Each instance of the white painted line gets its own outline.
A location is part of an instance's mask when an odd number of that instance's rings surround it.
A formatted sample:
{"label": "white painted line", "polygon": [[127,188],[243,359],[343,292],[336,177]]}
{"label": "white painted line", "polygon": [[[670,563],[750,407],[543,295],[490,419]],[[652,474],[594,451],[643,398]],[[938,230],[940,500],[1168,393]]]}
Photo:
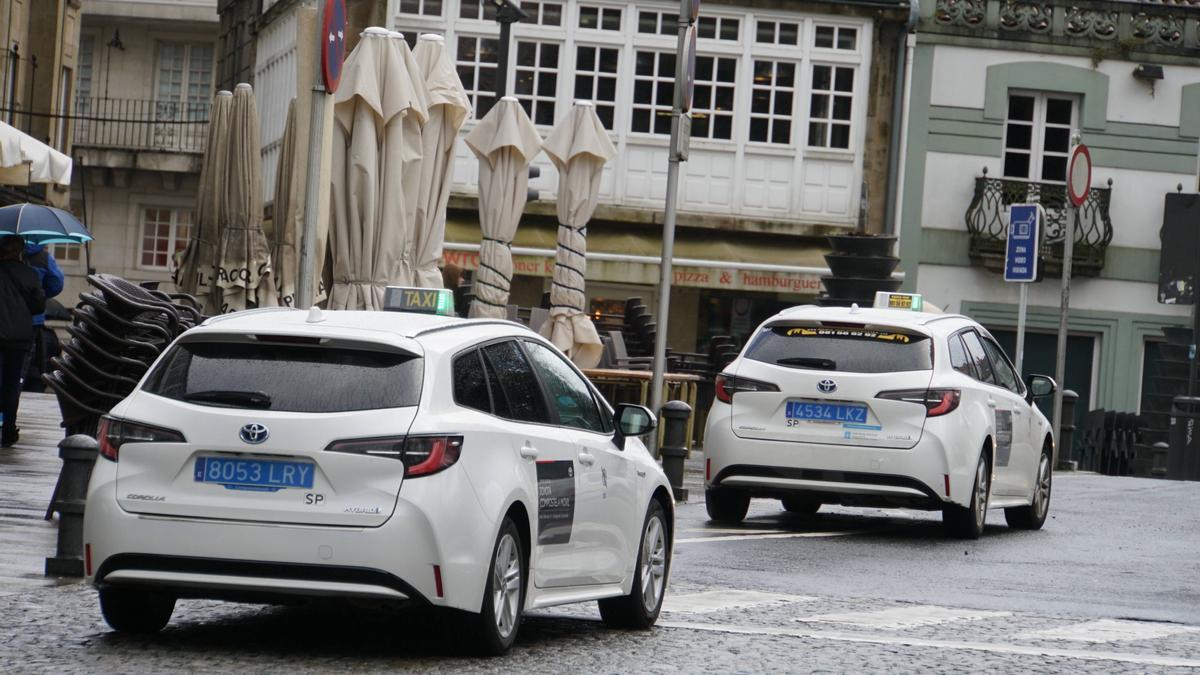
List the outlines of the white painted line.
{"label": "white painted line", "polygon": [[1200,660],[1156,655],[1037,647],[999,643],[936,640],[893,636],[878,636],[820,631],[811,631],[770,627],[709,624],[659,620],[657,627],[748,635],[776,636],[882,645],[964,650],[1016,655],[1057,657],[1089,661],[1113,661],[1160,667],[1200,667]]}
{"label": "white painted line", "polygon": [[738,541],[743,540],[766,539],[805,538],[825,538],[863,534],[867,531],[842,531],[840,532],[823,532],[789,533],[758,534],[691,538],[678,539],[673,543],[684,544],[702,542]]}
{"label": "white painted line", "polygon": [[701,528],[684,528],[679,531],[695,533],[730,534],[761,534],[784,533],[788,531],[776,529],[727,528],[709,528],[703,527]]}
{"label": "white painted line", "polygon": [[706,613],[738,608],[754,607],[772,604],[783,604],[814,601],[815,597],[762,592],[750,590],[722,589],[686,594],[668,594],[664,600],[662,610],[666,612],[683,613]]}
{"label": "white painted line", "polygon": [[900,630],[910,628],[943,624],[958,621],[980,620],[990,618],[1010,616],[1011,612],[957,609],[928,605],[918,605],[891,608],[883,610],[830,614],[793,619],[800,622],[834,623],[874,629]]}
{"label": "white painted line", "polygon": [[1123,641],[1152,640],[1179,634],[1200,632],[1200,627],[1158,622],[1103,619],[1089,622],[1022,634],[1018,637],[1029,639],[1065,640],[1100,643]]}

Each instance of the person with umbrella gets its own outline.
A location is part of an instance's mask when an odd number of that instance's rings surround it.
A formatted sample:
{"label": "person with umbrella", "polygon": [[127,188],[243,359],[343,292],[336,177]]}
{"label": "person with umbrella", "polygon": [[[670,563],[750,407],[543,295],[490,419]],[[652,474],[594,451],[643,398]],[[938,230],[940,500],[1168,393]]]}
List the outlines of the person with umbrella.
{"label": "person with umbrella", "polygon": [[0,410],[4,416],[0,433],[0,447],[10,447],[18,441],[16,419],[20,396],[21,376],[34,336],[33,317],[44,312],[45,296],[37,273],[21,260],[26,241],[18,236],[0,236]]}
{"label": "person with umbrella", "polygon": [[[37,273],[46,299],[54,298],[63,291],[65,279],[52,254],[45,245],[34,242],[26,242],[23,257],[26,264]],[[39,375],[45,370],[46,358],[45,313],[38,313],[33,318],[34,338],[29,360],[24,372],[24,389],[30,391],[44,391]]]}

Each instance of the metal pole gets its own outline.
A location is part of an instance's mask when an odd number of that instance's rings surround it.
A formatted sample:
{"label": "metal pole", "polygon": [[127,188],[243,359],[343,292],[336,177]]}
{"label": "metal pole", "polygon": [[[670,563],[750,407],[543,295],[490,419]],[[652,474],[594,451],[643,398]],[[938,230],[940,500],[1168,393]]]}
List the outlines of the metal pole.
{"label": "metal pole", "polygon": [[1016,354],[1016,369],[1019,378],[1024,379],[1023,363],[1025,344],[1028,287],[1028,283],[1020,283],[1018,320],[1017,331]]}
{"label": "metal pole", "polygon": [[670,292],[673,275],[672,266],[675,232],[678,185],[681,159],[679,154],[682,111],[684,100],[688,49],[687,34],[691,12],[692,0],[680,0],[677,31],[676,69],[672,115],[663,229],[663,237],[657,310],[657,324],[653,358],[653,372],[651,386],[651,408],[656,414],[662,408],[666,342],[668,329]]}
{"label": "metal pole", "polygon": [[[325,89],[320,54],[318,50],[314,83],[312,90],[310,110],[309,144],[307,160],[304,214],[296,292],[296,307],[306,309],[313,304],[318,265],[323,261],[316,261],[318,212],[321,187],[321,168],[323,164],[323,144],[325,112],[329,96]],[[322,31],[324,26],[324,3],[319,2],[316,24],[317,31]],[[316,42],[324,50],[324,36],[320,35]]]}
{"label": "metal pole", "polygon": [[507,89],[507,78],[508,74],[511,39],[511,22],[507,21],[500,21],[500,41],[498,57],[498,67],[496,91],[496,98],[497,102],[506,95]]}
{"label": "metal pole", "polygon": [[[1063,252],[1060,312],[1060,320],[1057,339],[1055,378],[1057,385],[1053,402],[1053,421],[1056,439],[1061,438],[1062,428],[1062,399],[1065,375],[1065,362],[1068,334],[1068,320],[1073,243],[1075,231],[1074,224],[1077,210],[1069,200],[1066,209],[1066,222]],[[1060,456],[1065,448],[1057,447]]]}

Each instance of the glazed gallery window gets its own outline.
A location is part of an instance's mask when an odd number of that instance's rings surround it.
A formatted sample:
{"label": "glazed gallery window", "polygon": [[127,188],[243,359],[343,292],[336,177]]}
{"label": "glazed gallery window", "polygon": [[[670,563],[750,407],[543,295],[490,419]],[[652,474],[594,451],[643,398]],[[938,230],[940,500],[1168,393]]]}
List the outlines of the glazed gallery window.
{"label": "glazed gallery window", "polygon": [[730,140],[733,132],[734,106],[737,64],[737,59],[729,57],[697,56],[692,113],[692,134],[694,138],[707,139]]}
{"label": "glazed gallery window", "polygon": [[673,101],[673,86],[675,74],[675,56],[674,52],[636,51],[631,131],[639,133],[669,134]]}
{"label": "glazed gallery window", "polygon": [[491,22],[495,20],[497,6],[492,2],[471,2],[467,0],[463,0],[460,5],[459,17],[465,19],[471,19]]}
{"label": "glazed gallery window", "polygon": [[207,110],[212,98],[214,51],[211,44],[191,44],[168,42],[160,42],[156,67],[156,79],[155,96],[157,112],[161,118],[176,119],[180,110],[186,111],[187,119],[207,119]]}
{"label": "glazed gallery window", "polygon": [[751,104],[749,141],[790,145],[794,110],[797,66],[791,62],[766,60],[755,60]]}
{"label": "glazed gallery window", "polygon": [[794,22],[759,20],[756,25],[755,42],[762,44],[791,45],[797,45],[799,38],[799,24]]}
{"label": "glazed gallery window", "polygon": [[476,118],[483,118],[495,103],[496,82],[498,63],[498,40],[491,38],[463,36],[458,38],[456,61],[458,74],[474,108]]}
{"label": "glazed gallery window", "polygon": [[845,149],[850,147],[851,114],[852,110],[855,71],[853,67],[825,65],[813,65],[812,72],[810,115],[808,145],[814,147]]}
{"label": "glazed gallery window", "polygon": [[400,13],[405,14],[431,16],[441,16],[443,12],[443,0],[400,0]]}
{"label": "glazed gallery window", "polygon": [[557,95],[557,76],[560,64],[559,59],[560,45],[556,43],[528,41],[517,41],[514,93],[534,123],[549,126],[555,123],[555,103]]}
{"label": "glazed gallery window", "polygon": [[574,98],[580,100],[590,100],[594,102],[597,114],[606,129],[613,131],[619,59],[619,50],[614,47],[601,47],[581,45],[576,48],[576,60]]}
{"label": "glazed gallery window", "polygon": [[563,4],[551,2],[539,2],[532,0],[526,0],[521,3],[521,8],[527,15],[526,23],[545,26],[561,26],[563,22]]}
{"label": "glazed gallery window", "polygon": [[579,9],[579,28],[586,29],[595,29],[611,31],[621,31],[622,9],[615,7],[605,7],[581,5]]}
{"label": "glazed gallery window", "polygon": [[814,47],[821,49],[831,49],[853,51],[857,49],[857,29],[852,27],[817,25],[814,31]]}
{"label": "glazed gallery window", "polygon": [[174,254],[183,250],[187,244],[193,219],[193,210],[184,208],[146,207],[142,209],[142,235],[140,257],[140,266],[144,268],[167,269],[171,266],[171,259]]}
{"label": "glazed gallery window", "polygon": [[1009,95],[1004,144],[1003,177],[1065,183],[1071,130],[1076,124],[1077,105],[1073,99],[1044,93],[1015,93]]}

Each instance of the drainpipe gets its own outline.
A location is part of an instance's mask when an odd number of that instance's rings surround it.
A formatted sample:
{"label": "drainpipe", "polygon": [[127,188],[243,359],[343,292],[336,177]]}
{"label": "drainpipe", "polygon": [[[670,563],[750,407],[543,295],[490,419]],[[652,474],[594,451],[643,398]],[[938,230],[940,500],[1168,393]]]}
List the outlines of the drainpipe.
{"label": "drainpipe", "polygon": [[892,95],[891,131],[889,142],[889,158],[886,191],[885,234],[897,234],[899,229],[896,224],[897,210],[901,139],[903,134],[903,104],[908,84],[906,76],[907,72],[906,62],[908,49],[907,42],[908,36],[915,26],[919,17],[919,0],[910,0],[909,17],[897,39],[895,65],[895,74],[893,80],[896,84]]}

